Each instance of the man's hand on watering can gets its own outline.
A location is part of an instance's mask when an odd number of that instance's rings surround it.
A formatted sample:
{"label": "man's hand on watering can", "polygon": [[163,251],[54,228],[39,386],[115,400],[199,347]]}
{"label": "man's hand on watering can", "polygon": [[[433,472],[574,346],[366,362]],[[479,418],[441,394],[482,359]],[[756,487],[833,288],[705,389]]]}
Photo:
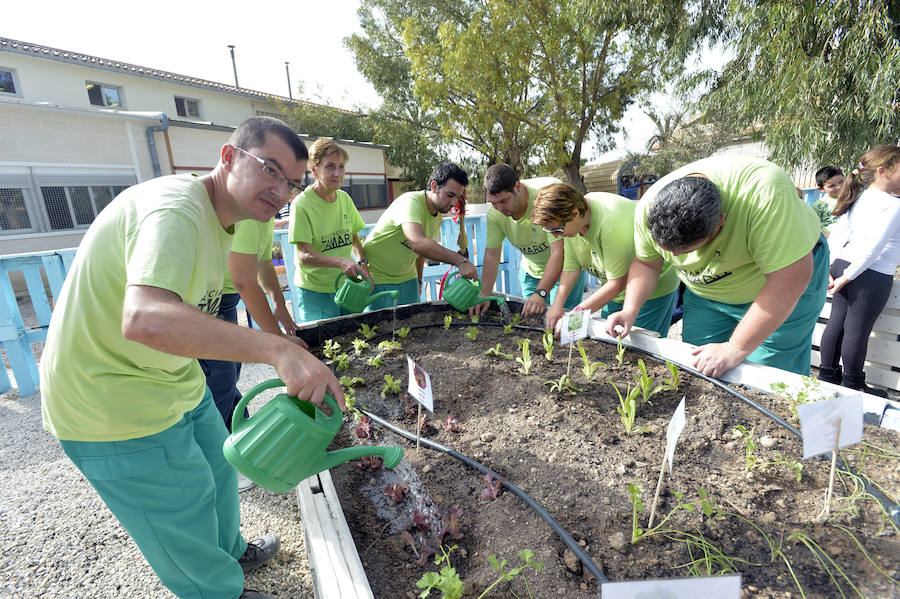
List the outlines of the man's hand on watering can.
{"label": "man's hand on watering can", "polygon": [[355,280],[359,278],[361,275],[371,279],[366,262],[358,263],[354,260],[349,258],[341,259],[342,263],[341,270],[347,277]]}
{"label": "man's hand on watering can", "polygon": [[342,387],[333,373],[328,367],[307,351],[293,345],[288,345],[286,351],[280,352],[277,359],[273,365],[280,378],[285,384],[288,395],[309,401],[318,406],[322,405],[325,392],[330,393],[334,397],[342,411],[346,409],[346,403]]}
{"label": "man's hand on watering can", "polygon": [[475,281],[479,280],[478,279],[478,273],[476,268],[467,258],[461,263],[457,267],[461,277]]}

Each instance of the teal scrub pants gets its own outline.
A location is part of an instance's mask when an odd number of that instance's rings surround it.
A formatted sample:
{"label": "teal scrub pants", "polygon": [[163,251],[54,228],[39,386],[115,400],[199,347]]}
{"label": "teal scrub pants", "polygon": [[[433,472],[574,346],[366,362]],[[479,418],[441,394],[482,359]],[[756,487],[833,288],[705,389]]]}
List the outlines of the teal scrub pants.
{"label": "teal scrub pants", "polygon": [[323,319],[333,318],[351,313],[344,310],[334,302],[335,293],[328,293],[318,292],[298,287],[298,311],[300,322],[306,322]]}
{"label": "teal scrub pants", "polygon": [[[384,291],[395,290],[400,291],[396,301],[396,305],[402,305],[416,303],[420,301],[419,283],[417,279],[413,278],[403,283],[397,284],[375,284],[372,294]],[[383,296],[372,303],[365,309],[368,311],[395,307],[394,299],[390,296]]]}
{"label": "teal scrub pants", "polygon": [[[812,337],[815,325],[823,307],[828,283],[829,250],[822,238],[813,250],[814,266],[813,274],[809,283],[794,309],[783,324],[770,335],[746,360],[808,376],[810,372]],[[703,298],[686,289],[683,298],[684,318],[682,338],[685,342],[700,345],[725,342],[729,339],[734,329],[752,304],[728,304]]]}
{"label": "teal scrub pants", "polygon": [[[662,338],[666,338],[671,324],[671,320],[677,298],[677,290],[669,294],[646,301],[641,308],[635,321],[634,325],[645,329],[658,332]],[[612,314],[622,310],[623,305],[611,300],[602,310],[601,316],[606,319]]]}
{"label": "teal scrub pants", "polygon": [[[586,273],[583,269],[581,274],[566,300],[564,307],[565,310],[572,310],[582,300],[584,289],[586,282]],[[535,291],[541,279],[529,275],[520,265],[519,272],[519,279],[523,297],[527,300]],[[547,306],[552,305],[557,293],[559,284],[558,280],[548,295]]]}
{"label": "teal scrub pants", "polygon": [[236,471],[224,458],[222,447],[228,433],[208,388],[199,405],[185,414],[177,424],[157,434],[123,441],[101,442],[61,441],[63,450],[84,475],[132,538],[163,584],[180,599],[235,599],[243,593],[244,573],[237,560],[246,550],[247,544],[240,534],[240,516]]}

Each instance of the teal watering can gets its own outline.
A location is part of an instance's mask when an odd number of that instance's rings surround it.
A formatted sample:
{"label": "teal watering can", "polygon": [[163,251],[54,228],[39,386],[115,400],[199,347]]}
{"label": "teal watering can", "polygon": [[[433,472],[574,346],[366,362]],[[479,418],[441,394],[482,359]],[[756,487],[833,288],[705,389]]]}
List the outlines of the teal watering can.
{"label": "teal watering can", "polygon": [[244,418],[244,411],[250,400],[264,390],[285,386],[281,380],[274,379],[256,385],[241,400],[235,408],[232,420],[232,432],[223,445],[224,456],[236,469],[262,487],[277,493],[286,493],[308,477],[353,459],[376,455],[382,457],[386,468],[395,468],[402,459],[403,451],[400,447],[358,446],[328,452],[327,448],[341,427],[343,415],[332,396],[326,393],[324,401],[330,405],[332,413],[328,416],[313,404],[282,393],[274,397],[249,418]]}
{"label": "teal watering can", "polygon": [[[449,303],[453,308],[462,313],[475,305],[485,301],[495,301],[501,306],[506,300],[501,297],[492,296],[480,297],[481,285],[480,281],[473,281],[459,276],[458,271],[454,270],[447,273],[442,280],[440,292],[439,296]],[[450,282],[444,285],[448,278]]]}
{"label": "teal watering can", "polygon": [[[369,305],[381,297],[391,295],[395,301],[400,293],[396,290],[385,291],[369,295],[372,280],[359,274],[355,279],[351,278],[342,273],[335,279],[335,294],[334,303],[351,313],[360,313]],[[343,276],[344,280],[340,286],[337,285]]]}

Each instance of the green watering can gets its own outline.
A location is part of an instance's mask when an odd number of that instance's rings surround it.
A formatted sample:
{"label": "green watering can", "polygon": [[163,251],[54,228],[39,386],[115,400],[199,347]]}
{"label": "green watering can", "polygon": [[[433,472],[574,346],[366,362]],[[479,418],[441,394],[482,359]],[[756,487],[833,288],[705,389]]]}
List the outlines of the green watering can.
{"label": "green watering can", "polygon": [[244,411],[250,400],[264,390],[285,386],[281,380],[274,379],[256,385],[241,400],[235,408],[232,420],[232,432],[223,445],[224,456],[236,469],[262,487],[277,493],[286,493],[308,477],[353,459],[376,455],[383,458],[385,467],[392,469],[401,461],[404,452],[398,447],[360,446],[332,451],[325,451],[342,425],[343,415],[332,396],[326,393],[325,400],[331,407],[332,413],[329,417],[313,404],[282,393],[273,398],[248,419],[244,417]]}
{"label": "green watering can", "polygon": [[[391,295],[395,301],[400,293],[396,290],[392,290],[376,293],[370,296],[371,280],[363,275],[357,275],[356,279],[351,278],[342,273],[335,279],[335,292],[334,303],[351,313],[360,313],[369,305],[382,296]],[[344,280],[340,286],[337,285],[343,276]]]}
{"label": "green watering can", "polygon": [[[455,309],[460,312],[466,311],[471,307],[485,301],[495,301],[500,305],[504,304],[505,298],[493,296],[480,297],[481,287],[481,282],[468,279],[459,276],[458,271],[454,270],[447,273],[442,280],[439,295]],[[449,283],[445,284],[448,278],[451,279]],[[452,277],[455,273],[456,277]]]}

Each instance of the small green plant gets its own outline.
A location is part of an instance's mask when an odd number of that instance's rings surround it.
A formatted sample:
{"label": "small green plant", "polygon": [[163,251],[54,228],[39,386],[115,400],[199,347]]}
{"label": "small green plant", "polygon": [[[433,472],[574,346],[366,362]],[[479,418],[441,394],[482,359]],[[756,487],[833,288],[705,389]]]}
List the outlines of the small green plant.
{"label": "small green plant", "polygon": [[335,356],[336,369],[339,371],[343,371],[349,369],[349,357],[346,352],[342,352]]}
{"label": "small green plant", "polygon": [[397,336],[403,339],[405,339],[408,335],[410,333],[411,329],[410,327],[400,327],[402,328],[396,330],[395,332]]}
{"label": "small green plant", "polygon": [[354,353],[358,355],[362,353],[366,349],[370,348],[370,344],[364,339],[356,338],[351,341],[354,351]]}
{"label": "small green plant", "polygon": [[475,341],[477,337],[478,331],[477,327],[472,326],[468,326],[465,335],[466,337],[473,341]]}
{"label": "small green plant", "polygon": [[627,387],[626,393],[624,397],[611,379],[607,379],[616,391],[620,403],[617,407],[617,411],[624,426],[627,434],[631,435],[634,428],[634,421],[636,416],[637,406],[637,397],[641,390],[637,387],[632,388],[630,384]]}
{"label": "small green plant", "polygon": [[545,329],[542,338],[542,343],[545,350],[545,357],[548,362],[552,362],[552,354],[554,343],[554,333],[553,329]]}
{"label": "small green plant", "polygon": [[590,381],[596,369],[600,367],[606,367],[607,365],[602,362],[597,362],[591,363],[584,348],[582,340],[578,340],[576,346],[583,362],[582,371],[587,381]]}
{"label": "small green plant", "polygon": [[386,340],[379,343],[377,347],[379,351],[383,354],[387,354],[393,351],[402,349],[402,342]]}
{"label": "small green plant", "polygon": [[383,361],[380,354],[375,356],[370,357],[367,361],[367,365],[375,369],[379,368],[383,365]]}
{"label": "small green plant", "polygon": [[490,555],[488,560],[492,568],[499,573],[499,577],[480,594],[478,599],[482,599],[488,595],[495,586],[502,582],[511,582],[517,577],[521,575],[528,597],[533,597],[528,584],[525,571],[530,568],[538,572],[542,571],[543,567],[543,562],[539,560],[535,560],[533,552],[526,549],[518,552],[518,556],[522,560],[523,565],[506,570],[507,560],[498,561],[496,556]]}
{"label": "small green plant", "polygon": [[503,326],[503,333],[506,334],[510,334],[513,330],[514,326],[511,322]]}
{"label": "small green plant", "polygon": [[472,323],[476,324],[478,323],[480,318],[479,315],[475,314],[472,314],[470,318],[470,319]]}
{"label": "small green plant", "polygon": [[797,417],[796,406],[833,397],[834,393],[823,392],[820,388],[820,381],[813,377],[801,376],[802,387],[796,389],[792,389],[784,382],[771,383],[771,390],[780,397],[787,400],[791,404],[790,409],[795,418]]}
{"label": "small green plant", "polygon": [[521,365],[519,371],[525,375],[529,374],[532,363],[530,355],[530,339],[525,338],[518,341],[518,346],[523,356],[515,358]]}
{"label": "small green plant", "polygon": [[571,395],[575,395],[584,390],[581,388],[577,388],[572,385],[569,375],[563,374],[558,381],[545,381],[544,385],[549,385],[551,391],[561,393],[566,392]]}
{"label": "small green plant", "polygon": [[512,355],[501,351],[501,343],[498,343],[493,347],[484,352],[484,355],[491,355],[505,359],[509,360],[514,359]]}
{"label": "small green plant", "polygon": [[449,329],[451,325],[453,320],[453,316],[449,314],[448,314],[444,316],[444,328],[445,330]]}
{"label": "small green plant", "polygon": [[323,355],[329,359],[333,359],[341,349],[341,345],[332,339],[329,339],[325,341],[323,348]]}
{"label": "small green plant", "polygon": [[422,599],[427,598],[433,588],[442,592],[441,599],[460,599],[464,591],[464,586],[455,568],[450,565],[450,554],[458,547],[455,545],[446,549],[441,545],[441,555],[437,555],[434,560],[435,564],[442,567],[439,572],[427,572],[417,581],[416,586],[424,590],[418,595]]}
{"label": "small green plant", "polygon": [[758,458],[755,453],[759,446],[754,439],[754,435],[755,427],[748,430],[744,425],[735,425],[732,430],[732,436],[739,439],[744,443],[745,451],[745,471],[751,471],[756,465]]}
{"label": "small green plant", "polygon": [[670,377],[664,379],[662,389],[666,391],[673,391],[677,392],[679,388],[681,380],[680,377],[680,372],[677,365],[669,361],[666,361],[666,366],[670,373]]}
{"label": "small green plant", "polygon": [[365,339],[370,339],[376,335],[377,330],[378,326],[373,326],[371,327],[363,322],[357,332],[363,335]]}
{"label": "small green plant", "polygon": [[636,378],[636,383],[642,394],[642,402],[651,403],[650,398],[662,390],[662,386],[653,387],[653,379],[649,374],[643,360],[639,358],[638,364],[641,375]]}
{"label": "small green plant", "polygon": [[623,365],[624,359],[625,348],[622,341],[622,337],[617,337],[617,352],[616,357],[618,364],[620,367]]}
{"label": "small green plant", "polygon": [[511,318],[511,322],[514,326],[518,326],[521,322],[522,318],[520,313],[514,313]]}
{"label": "small green plant", "polygon": [[386,397],[388,393],[400,394],[401,388],[401,384],[399,380],[395,380],[389,373],[384,376],[385,385],[384,383],[381,393],[381,397]]}
{"label": "small green plant", "polygon": [[339,379],[339,383],[346,389],[351,389],[358,385],[364,385],[364,380],[360,377],[355,377],[341,376]]}

